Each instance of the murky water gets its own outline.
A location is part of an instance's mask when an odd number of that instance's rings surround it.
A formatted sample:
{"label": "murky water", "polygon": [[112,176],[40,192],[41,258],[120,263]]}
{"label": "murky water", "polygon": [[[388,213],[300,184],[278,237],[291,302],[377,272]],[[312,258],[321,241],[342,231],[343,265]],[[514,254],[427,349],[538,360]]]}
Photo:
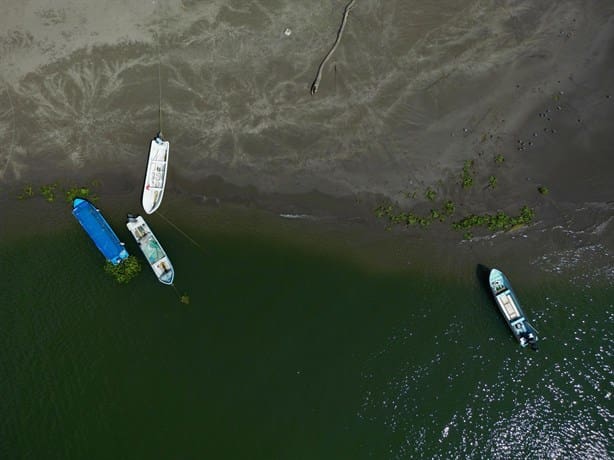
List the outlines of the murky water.
{"label": "murky water", "polygon": [[[316,69],[335,38],[345,1],[110,1],[90,4],[62,1],[8,2],[0,19],[0,326],[0,456],[4,458],[468,458],[608,458],[612,456],[612,385],[613,213],[611,203],[614,5],[599,1],[356,1],[339,47],[325,69],[318,94],[308,94]],[[146,269],[127,287],[118,287],[102,272],[102,259],[59,200],[49,205],[39,197],[25,204],[15,199],[19,187],[60,181],[62,187],[101,178],[94,189],[115,228],[124,229],[119,216],[136,209],[149,140],[159,128],[160,100],[163,132],[171,143],[170,179],[162,210],[199,244],[195,245],[157,216],[150,222],[177,269],[177,291],[161,286]],[[517,208],[526,203],[537,208],[537,219],[528,229],[461,240],[440,227],[410,234],[373,232],[371,200],[389,199],[401,206],[420,205],[426,186],[437,191],[437,202],[453,198],[459,214]],[[519,349],[474,273],[476,263],[495,265],[507,273],[542,339],[539,354]],[[474,161],[474,188],[461,191],[458,172],[466,160]],[[267,201],[274,200],[275,217],[246,206]],[[359,238],[349,221],[367,223]],[[190,294],[191,305],[179,304],[180,293]],[[496,189],[486,187],[491,174],[499,179]],[[548,185],[550,195],[537,194],[537,185]]]}
{"label": "murky water", "polygon": [[[2,332],[0,336],[2,375],[2,457],[39,458],[52,452],[63,457],[168,457],[431,458],[607,458],[611,451],[612,278],[607,266],[590,274],[584,262],[541,263],[532,269],[541,279],[527,279],[521,260],[498,260],[500,269],[506,267],[527,314],[541,334],[540,352],[520,349],[467,261],[460,268],[454,260],[438,268],[422,265],[402,270],[385,270],[355,262],[325,250],[315,242],[291,243],[300,224],[290,221],[286,238],[271,240],[257,225],[242,234],[211,232],[179,223],[198,246],[155,215],[149,221],[173,260],[178,292],[157,282],[147,268],[128,286],[118,287],[102,270],[102,258],[76,223],[65,230],[2,241]],[[119,221],[110,219],[132,252],[137,250]],[[178,294],[189,293],[191,304],[179,304]]]}

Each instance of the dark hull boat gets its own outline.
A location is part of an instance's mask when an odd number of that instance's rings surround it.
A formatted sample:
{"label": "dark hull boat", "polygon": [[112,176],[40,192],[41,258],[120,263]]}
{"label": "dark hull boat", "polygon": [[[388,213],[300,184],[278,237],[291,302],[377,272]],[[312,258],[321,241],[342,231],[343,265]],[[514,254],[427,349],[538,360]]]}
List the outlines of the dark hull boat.
{"label": "dark hull boat", "polygon": [[490,287],[498,307],[516,338],[522,347],[530,345],[533,350],[537,350],[537,344],[538,338],[536,330],[529,324],[507,277],[500,271],[496,269],[491,269],[489,277],[489,281]]}

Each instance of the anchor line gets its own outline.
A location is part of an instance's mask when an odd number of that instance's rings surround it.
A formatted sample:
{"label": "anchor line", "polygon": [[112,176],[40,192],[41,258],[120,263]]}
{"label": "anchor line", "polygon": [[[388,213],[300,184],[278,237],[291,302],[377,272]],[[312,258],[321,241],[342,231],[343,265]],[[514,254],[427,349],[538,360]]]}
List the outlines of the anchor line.
{"label": "anchor line", "polygon": [[[157,53],[158,61],[158,75],[159,97],[159,134],[162,138],[162,93],[161,70],[161,51],[160,42],[159,31],[162,27],[158,27],[158,30],[154,32],[156,40]],[[158,10],[157,14],[161,22],[161,16]],[[156,9],[159,9],[159,5],[156,1]]]}
{"label": "anchor line", "polygon": [[176,230],[180,233],[193,244],[197,247],[202,251],[204,251],[204,250],[201,245],[192,238],[185,232],[172,222],[165,216],[160,211],[155,214],[161,217],[170,225]]}
{"label": "anchor line", "polygon": [[161,58],[160,45],[159,34],[160,33],[156,32],[157,45],[158,59],[158,75],[159,97],[159,131],[161,137],[162,135],[162,93],[161,70]]}

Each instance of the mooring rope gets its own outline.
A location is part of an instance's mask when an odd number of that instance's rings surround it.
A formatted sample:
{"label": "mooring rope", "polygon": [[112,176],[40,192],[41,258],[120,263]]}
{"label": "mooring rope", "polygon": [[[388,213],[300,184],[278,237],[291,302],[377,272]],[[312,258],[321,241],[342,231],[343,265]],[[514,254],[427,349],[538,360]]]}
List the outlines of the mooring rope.
{"label": "mooring rope", "polygon": [[172,222],[165,216],[160,212],[158,211],[156,214],[163,218],[166,222],[174,228],[193,244],[203,251],[205,251],[204,250],[201,245],[192,238],[185,232]]}
{"label": "mooring rope", "polygon": [[317,74],[310,91],[313,96],[318,90],[320,82],[322,77],[322,73],[324,66],[328,60],[332,55],[336,49],[339,43],[345,28],[347,20],[349,13],[355,2],[355,0],[351,0],[345,7],[343,16],[341,24],[339,30],[338,30],[336,39],[333,45],[325,57],[321,62],[318,68]]}
{"label": "mooring rope", "polygon": [[[161,70],[161,54],[159,33],[160,26],[154,33],[156,40],[157,51],[158,59],[158,75],[159,97],[159,135],[162,136],[162,93]],[[156,2],[156,10],[159,10],[158,6],[158,2]],[[157,11],[158,18],[161,18],[159,11]]]}

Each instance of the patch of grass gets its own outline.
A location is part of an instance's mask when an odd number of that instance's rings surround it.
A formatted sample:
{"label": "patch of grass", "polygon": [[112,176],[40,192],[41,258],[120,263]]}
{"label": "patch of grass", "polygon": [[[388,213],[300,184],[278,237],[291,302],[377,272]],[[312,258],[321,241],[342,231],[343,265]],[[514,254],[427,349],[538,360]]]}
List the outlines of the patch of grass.
{"label": "patch of grass", "polygon": [[534,210],[525,205],[520,210],[519,214],[515,216],[510,216],[501,211],[500,211],[493,215],[487,213],[480,215],[470,215],[452,224],[453,228],[457,230],[464,230],[476,227],[487,227],[490,231],[508,230],[516,226],[525,225],[531,222],[535,215]]}
{"label": "patch of grass", "polygon": [[57,186],[58,188],[58,183],[52,183],[54,184],[49,184],[41,186],[39,190],[40,190],[41,195],[45,198],[46,201],[51,203],[55,201],[56,192]]}
{"label": "patch of grass", "polygon": [[549,189],[547,187],[543,186],[539,186],[537,190],[538,190],[539,193],[543,195],[547,195],[549,193]]}
{"label": "patch of grass", "polygon": [[22,191],[17,197],[19,200],[23,200],[31,198],[34,196],[33,186],[29,184],[24,187]]}
{"label": "patch of grass", "polygon": [[495,156],[494,160],[496,164],[500,164],[504,163],[505,159],[505,157],[500,153]]}
{"label": "patch of grass", "polygon": [[471,231],[467,231],[463,234],[463,238],[465,239],[469,239],[473,238],[473,233]]}
{"label": "patch of grass", "polygon": [[113,276],[118,283],[122,284],[126,284],[139,274],[141,270],[141,265],[138,259],[134,256],[130,256],[117,265],[113,265],[110,261],[106,261],[104,268],[105,272]]}
{"label": "patch of grass", "polygon": [[448,217],[454,213],[455,209],[455,203],[450,200],[449,200],[444,204],[443,211]]}
{"label": "patch of grass", "polygon": [[87,199],[93,202],[97,201],[98,197],[92,193],[88,187],[73,187],[66,190],[65,193],[66,201],[70,203],[77,197]]}
{"label": "patch of grass", "polygon": [[474,165],[474,160],[467,160],[464,162],[463,169],[461,179],[461,184],[463,188],[468,188],[472,187],[473,183],[472,169]]}
{"label": "patch of grass", "polygon": [[425,197],[430,201],[434,201],[435,197],[436,197],[437,193],[429,187],[425,192]]}
{"label": "patch of grass", "polygon": [[488,187],[492,189],[496,188],[497,184],[497,179],[496,177],[491,175],[488,180]]}

